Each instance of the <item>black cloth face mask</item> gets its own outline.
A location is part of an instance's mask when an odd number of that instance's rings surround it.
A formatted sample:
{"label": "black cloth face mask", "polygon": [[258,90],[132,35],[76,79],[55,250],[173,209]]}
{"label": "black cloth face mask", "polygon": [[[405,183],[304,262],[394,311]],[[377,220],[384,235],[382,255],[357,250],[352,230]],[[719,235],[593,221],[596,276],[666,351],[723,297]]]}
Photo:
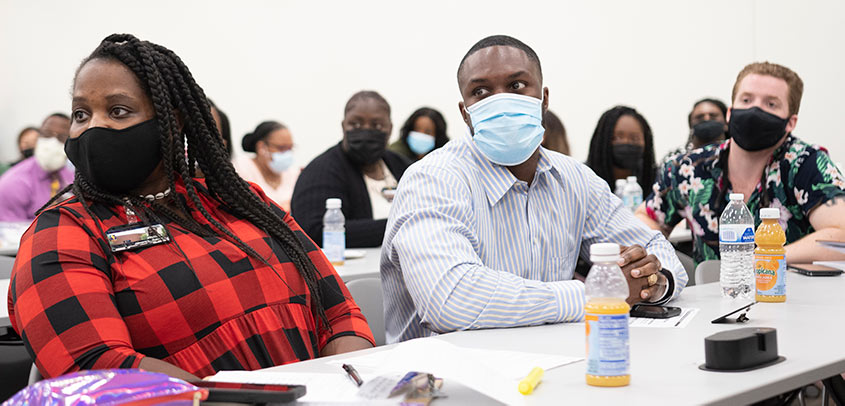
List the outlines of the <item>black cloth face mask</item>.
{"label": "black cloth face mask", "polygon": [[29,158],[33,156],[34,154],[34,148],[28,148],[21,151],[23,158]]}
{"label": "black cloth face mask", "polygon": [[355,129],[350,130],[345,133],[347,149],[344,151],[348,158],[358,165],[367,165],[375,163],[383,156],[386,146],[387,133],[379,130],[371,129]]}
{"label": "black cloth face mask", "polygon": [[708,121],[703,121],[696,124],[692,127],[694,137],[704,143],[711,143],[719,137],[724,134],[725,130],[724,123],[714,120],[706,120]]}
{"label": "black cloth face mask", "polygon": [[738,146],[747,151],[758,151],[766,149],[776,145],[778,141],[786,135],[786,126],[789,120],[788,118],[782,118],[770,113],[766,112],[758,107],[753,107],[749,109],[731,109],[731,117],[729,123],[729,130],[731,137]]}
{"label": "black cloth face mask", "polygon": [[642,168],[643,162],[644,146],[633,144],[617,144],[612,146],[612,161],[613,165],[619,168],[637,171]]}
{"label": "black cloth face mask", "polygon": [[124,194],[137,188],[147,179],[160,162],[162,157],[160,148],[161,144],[157,120],[153,119],[119,130],[100,127],[89,128],[78,137],[68,139],[65,145],[65,152],[79,173],[98,189],[115,194]]}

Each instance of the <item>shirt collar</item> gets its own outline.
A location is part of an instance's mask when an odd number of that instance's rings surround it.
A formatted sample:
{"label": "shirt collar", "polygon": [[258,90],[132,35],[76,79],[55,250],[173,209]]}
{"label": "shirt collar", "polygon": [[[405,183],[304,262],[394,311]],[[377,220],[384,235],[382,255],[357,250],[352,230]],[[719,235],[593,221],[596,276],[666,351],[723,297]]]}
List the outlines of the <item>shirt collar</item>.
{"label": "shirt collar", "polygon": [[[493,206],[500,201],[511,188],[520,181],[504,166],[492,163],[484,156],[474,143],[471,136],[467,135],[464,139],[480,171],[481,178],[490,206]],[[555,169],[548,158],[546,149],[540,146],[540,156],[537,168],[533,182],[537,182],[542,175]]]}

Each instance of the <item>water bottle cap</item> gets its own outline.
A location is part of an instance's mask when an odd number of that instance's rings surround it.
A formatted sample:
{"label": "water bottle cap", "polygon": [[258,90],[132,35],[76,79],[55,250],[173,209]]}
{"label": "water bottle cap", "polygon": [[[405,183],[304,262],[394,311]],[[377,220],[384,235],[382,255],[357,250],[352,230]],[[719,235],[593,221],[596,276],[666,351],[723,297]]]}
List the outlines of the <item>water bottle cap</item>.
{"label": "water bottle cap", "polygon": [[744,201],[744,194],[740,193],[732,193],[729,195],[729,199],[732,201],[736,200],[743,201]]}
{"label": "water bottle cap", "polygon": [[779,219],[780,217],[780,210],[777,208],[764,208],[760,210],[760,215],[761,219]]}
{"label": "water bottle cap", "polygon": [[620,249],[619,244],[611,243],[597,243],[591,245],[590,250],[591,261],[594,262],[600,261],[605,262],[614,262],[619,259]]}
{"label": "water bottle cap", "polygon": [[342,207],[342,203],[341,199],[337,198],[330,198],[326,200],[326,208],[329,209],[338,209]]}
{"label": "water bottle cap", "polygon": [[637,177],[635,176],[628,176],[627,179],[628,182],[637,182]]}

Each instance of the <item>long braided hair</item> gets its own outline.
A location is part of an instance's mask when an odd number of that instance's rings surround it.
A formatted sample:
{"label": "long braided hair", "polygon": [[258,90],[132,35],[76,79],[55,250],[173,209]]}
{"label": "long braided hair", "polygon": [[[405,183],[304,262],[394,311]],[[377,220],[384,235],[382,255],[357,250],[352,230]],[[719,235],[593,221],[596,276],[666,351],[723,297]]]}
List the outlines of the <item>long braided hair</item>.
{"label": "long braided hair", "polygon": [[657,169],[655,159],[652,130],[643,116],[633,108],[625,106],[617,106],[605,112],[600,117],[591,140],[589,152],[586,163],[596,174],[607,182],[612,192],[615,188],[615,182],[613,174],[612,139],[615,127],[619,119],[623,116],[630,116],[638,121],[643,130],[645,144],[642,163],[640,172],[635,174],[645,196],[651,192]]}
{"label": "long braided hair", "polygon": [[[124,205],[136,212],[142,221],[157,220],[164,216],[190,231],[203,236],[213,235],[229,240],[249,255],[272,267],[264,258],[211,215],[201,201],[193,176],[198,166],[205,175],[205,180],[209,194],[226,205],[231,211],[267,232],[281,246],[304,280],[311,294],[311,306],[325,326],[330,329],[318,283],[318,272],[308,256],[302,242],[277,213],[254,193],[248,183],[238,176],[229,160],[226,148],[222,142],[210,110],[210,105],[202,89],[195,81],[187,67],[175,53],[162,46],[141,40],[129,34],[114,34],[105,38],[97,48],[80,64],[80,68],[90,61],[96,59],[112,60],[124,64],[135,74],[152,101],[161,138],[162,162],[172,191],[177,177],[183,182],[189,199],[211,226],[204,225],[194,220],[187,205],[180,199],[174,199],[185,216],[181,216],[165,205],[154,200],[147,209],[144,199],[131,195],[119,196],[100,190],[77,172],[73,183],[55,196],[60,196],[71,190],[90,213],[87,199],[114,205]],[[44,207],[53,203],[55,198]]]}

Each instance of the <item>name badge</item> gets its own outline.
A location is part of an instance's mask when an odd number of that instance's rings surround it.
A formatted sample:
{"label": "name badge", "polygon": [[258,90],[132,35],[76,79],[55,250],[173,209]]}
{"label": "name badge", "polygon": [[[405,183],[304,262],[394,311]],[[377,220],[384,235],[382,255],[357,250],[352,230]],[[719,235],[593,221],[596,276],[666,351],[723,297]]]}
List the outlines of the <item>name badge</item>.
{"label": "name badge", "polygon": [[136,249],[155,245],[171,241],[165,227],[161,224],[148,225],[134,224],[129,224],[122,226],[114,227],[105,232],[112,252],[118,252]]}

